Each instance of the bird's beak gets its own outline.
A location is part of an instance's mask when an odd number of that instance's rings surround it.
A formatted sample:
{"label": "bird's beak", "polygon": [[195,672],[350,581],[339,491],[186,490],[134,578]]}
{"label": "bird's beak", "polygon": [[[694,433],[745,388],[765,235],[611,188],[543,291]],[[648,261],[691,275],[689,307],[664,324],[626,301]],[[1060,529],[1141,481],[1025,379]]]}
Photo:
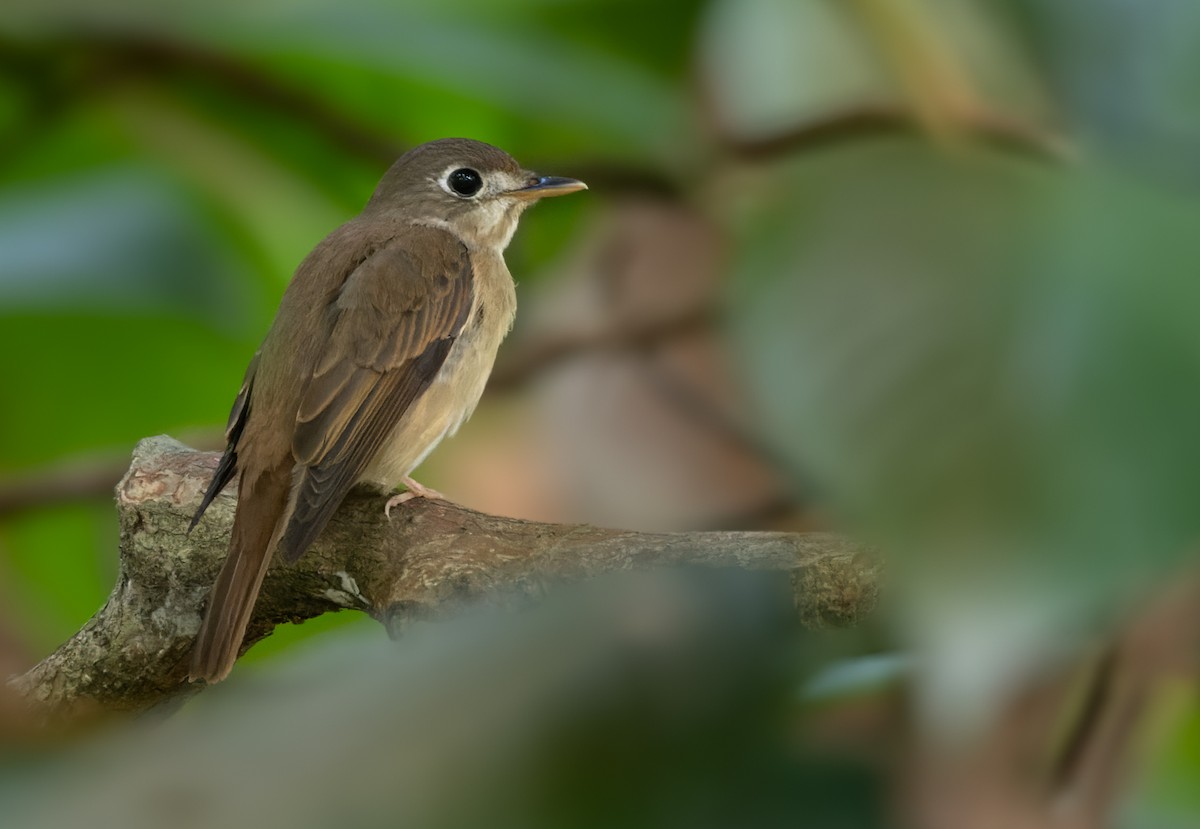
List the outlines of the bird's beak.
{"label": "bird's beak", "polygon": [[552,176],[533,176],[527,186],[510,191],[510,195],[525,200],[533,200],[545,197],[563,195],[587,189],[587,185],[581,181],[569,178]]}

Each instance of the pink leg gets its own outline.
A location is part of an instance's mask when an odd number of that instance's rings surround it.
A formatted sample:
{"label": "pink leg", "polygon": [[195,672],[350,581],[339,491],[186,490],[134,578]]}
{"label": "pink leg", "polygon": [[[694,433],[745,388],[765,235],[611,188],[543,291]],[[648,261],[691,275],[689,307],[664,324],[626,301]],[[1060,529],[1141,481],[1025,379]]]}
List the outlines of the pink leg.
{"label": "pink leg", "polygon": [[406,491],[398,494],[389,499],[385,505],[385,516],[390,517],[390,509],[398,505],[418,497],[446,500],[445,496],[438,491],[425,486],[406,476],[400,482],[405,486]]}

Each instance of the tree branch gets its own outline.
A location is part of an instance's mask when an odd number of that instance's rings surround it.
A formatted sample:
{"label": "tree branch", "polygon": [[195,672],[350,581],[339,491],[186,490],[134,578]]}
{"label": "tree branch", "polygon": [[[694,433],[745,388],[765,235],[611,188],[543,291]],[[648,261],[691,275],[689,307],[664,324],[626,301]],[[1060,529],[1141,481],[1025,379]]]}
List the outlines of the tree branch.
{"label": "tree branch", "polygon": [[[761,138],[748,138],[730,135],[717,124],[712,128],[721,136],[724,146],[737,158],[748,161],[766,160],[844,143],[853,139],[922,132],[921,122],[910,109],[899,105],[882,103],[877,105],[857,104],[802,123],[791,129]],[[1043,161],[1060,162],[1071,160],[1076,154],[1075,148],[1061,136],[1013,116],[983,108],[965,108],[953,113],[953,121],[962,131],[997,148]]]}
{"label": "tree branch", "polygon": [[[380,494],[354,491],[319,540],[295,566],[275,566],[267,576],[244,647],[266,637],[275,626],[350,607],[367,612],[394,632],[410,620],[442,617],[471,599],[514,601],[540,594],[553,584],[631,568],[670,564],[695,564],[783,571],[790,575],[801,621],[810,626],[852,623],[874,607],[879,563],[873,552],[834,535],[724,532],[649,534],[582,526],[543,524],[483,514],[447,502],[416,499],[384,518]],[[235,501],[232,490],[219,497],[191,535],[186,526],[219,457],[214,453],[196,452],[166,436],[142,440],[116,492],[121,529],[120,573],[106,605],[70,640],[32,669],[8,683],[44,722],[66,724],[107,712],[135,712],[185,697],[199,689],[186,683],[186,662],[207,594],[225,554]]]}

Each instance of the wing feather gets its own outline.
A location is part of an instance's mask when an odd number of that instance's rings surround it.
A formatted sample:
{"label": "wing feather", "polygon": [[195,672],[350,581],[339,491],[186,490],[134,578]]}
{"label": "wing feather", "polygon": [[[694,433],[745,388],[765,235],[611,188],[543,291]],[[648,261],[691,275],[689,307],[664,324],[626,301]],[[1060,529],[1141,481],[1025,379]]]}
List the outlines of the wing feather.
{"label": "wing feather", "polygon": [[237,470],[237,447],[249,415],[250,399],[261,352],[256,352],[249,363],[242,385],[232,407],[225,434],[226,440],[226,448],[198,507],[189,524],[188,532],[194,529],[209,506],[234,476]]}
{"label": "wing feather", "polygon": [[473,299],[472,267],[466,247],[444,231],[424,228],[375,252],[349,276],[331,311],[336,315],[324,353],[307,384],[297,412],[292,448],[299,467],[293,491],[294,507],[278,546],[281,554],[289,561],[298,557],[312,543],[408,409],[436,377],[468,317]]}

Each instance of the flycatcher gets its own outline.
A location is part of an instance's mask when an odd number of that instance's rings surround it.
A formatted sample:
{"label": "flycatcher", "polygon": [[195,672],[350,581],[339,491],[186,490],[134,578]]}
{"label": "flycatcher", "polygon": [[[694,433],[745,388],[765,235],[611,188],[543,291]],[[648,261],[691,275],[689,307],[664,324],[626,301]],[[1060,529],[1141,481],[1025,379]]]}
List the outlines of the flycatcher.
{"label": "flycatcher", "polygon": [[387,504],[427,492],[407,476],[447,436],[453,434],[472,413],[482,393],[499,346],[514,321],[516,302],[514,283],[502,256],[523,211],[539,198],[587,189],[579,180],[532,174],[499,148],[467,139],[444,139],[411,149],[388,170],[360,215],[334,231],[303,260],[285,292],[271,328],[251,362],[229,418],[226,449],[192,523],[193,527],[219,492],[237,475],[239,488],[229,553],[213,588],[193,650],[189,677],[213,683],[226,677],[237,658],[263,579],[274,554],[291,563],[306,551],[356,482],[369,482],[390,489],[403,482],[410,490]]}

